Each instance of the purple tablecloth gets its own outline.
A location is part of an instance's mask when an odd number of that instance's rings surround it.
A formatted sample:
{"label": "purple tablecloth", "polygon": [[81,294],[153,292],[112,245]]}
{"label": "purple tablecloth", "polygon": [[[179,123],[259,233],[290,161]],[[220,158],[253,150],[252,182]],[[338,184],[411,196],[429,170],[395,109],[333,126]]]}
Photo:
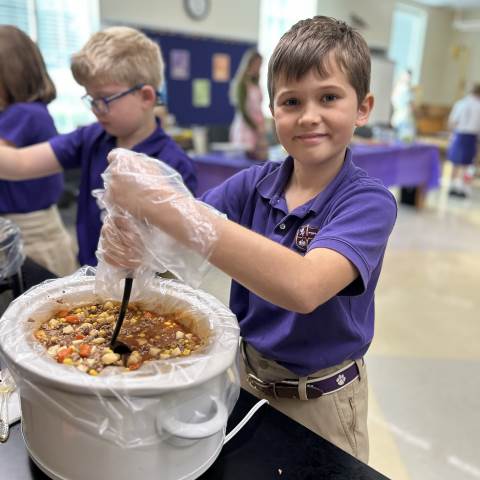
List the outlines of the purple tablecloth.
{"label": "purple tablecloth", "polygon": [[[354,163],[366,171],[373,177],[378,178],[388,187],[394,186],[407,187],[417,186],[428,189],[439,187],[440,171],[440,153],[437,146],[425,144],[400,144],[376,145],[357,144],[351,146]],[[256,163],[243,156],[212,152],[204,155],[195,156],[194,159],[197,167],[198,185],[197,194],[200,195],[207,190],[219,184],[232,175],[241,170]]]}
{"label": "purple tablecloth", "polygon": [[198,183],[197,190],[197,195],[199,196],[209,189],[218,185],[231,176],[243,169],[248,168],[257,162],[250,160],[246,157],[242,155],[233,155],[220,152],[210,152],[206,154],[193,157],[196,166]]}
{"label": "purple tablecloth", "polygon": [[368,145],[360,144],[352,145],[353,160],[355,164],[366,171],[371,176],[380,179],[387,187],[396,186],[405,187],[418,186],[429,189],[438,187],[440,178],[440,152],[437,146],[425,144],[399,144],[389,145]]}

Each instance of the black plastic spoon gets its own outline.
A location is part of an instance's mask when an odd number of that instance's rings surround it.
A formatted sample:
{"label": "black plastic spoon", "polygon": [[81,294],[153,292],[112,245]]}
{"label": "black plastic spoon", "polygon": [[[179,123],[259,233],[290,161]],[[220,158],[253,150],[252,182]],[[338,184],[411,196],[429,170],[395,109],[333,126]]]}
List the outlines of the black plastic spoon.
{"label": "black plastic spoon", "polygon": [[121,355],[125,364],[128,357],[132,352],[129,346],[122,342],[117,340],[120,331],[125,317],[132,288],[133,278],[127,277],[125,280],[123,295],[119,313],[114,331],[110,342],[110,346],[114,352]]}

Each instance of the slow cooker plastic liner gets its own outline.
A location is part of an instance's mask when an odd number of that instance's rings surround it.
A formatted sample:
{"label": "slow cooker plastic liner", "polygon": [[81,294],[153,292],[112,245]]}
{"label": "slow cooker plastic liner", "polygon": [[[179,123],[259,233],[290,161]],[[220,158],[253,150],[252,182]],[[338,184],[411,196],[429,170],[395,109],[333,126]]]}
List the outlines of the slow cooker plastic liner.
{"label": "slow cooker plastic liner", "polygon": [[[46,348],[33,337],[33,331],[54,312],[62,308],[111,299],[121,301],[121,285],[112,285],[112,294],[107,298],[95,291],[95,268],[85,267],[70,276],[45,282],[34,287],[12,302],[0,320],[0,354],[12,373],[23,398],[31,392],[35,402],[42,401],[82,429],[87,429],[125,448],[142,446],[163,440],[161,432],[135,428],[135,422],[158,424],[159,407],[164,410],[159,414],[176,422],[177,410],[190,410],[188,422],[202,422],[211,412],[197,411],[196,406],[213,411],[221,407],[230,413],[239,395],[239,376],[236,358],[239,336],[239,329],[235,315],[224,305],[206,292],[195,290],[175,280],[155,278],[148,287],[141,290],[133,288],[131,299],[156,312],[187,311],[196,322],[188,326],[208,340],[206,347],[188,357],[146,362],[139,370],[127,372],[118,367],[108,367],[98,376],[94,377],[79,371],[74,367],[60,364],[47,355]],[[138,437],[140,432],[149,431],[147,438]],[[165,437],[172,434],[166,431]]]}
{"label": "slow cooker plastic liner", "polygon": [[20,229],[11,219],[0,218],[0,281],[8,278],[18,272],[25,259],[25,254],[23,248],[23,244]]}

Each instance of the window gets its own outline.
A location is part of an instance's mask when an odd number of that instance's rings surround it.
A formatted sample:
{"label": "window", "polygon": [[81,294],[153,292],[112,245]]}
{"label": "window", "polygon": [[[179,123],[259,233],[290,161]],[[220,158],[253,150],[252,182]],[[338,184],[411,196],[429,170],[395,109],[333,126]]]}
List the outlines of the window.
{"label": "window", "polygon": [[411,70],[413,83],[418,85],[419,81],[422,60],[427,19],[427,15],[425,11],[408,5],[401,4],[397,4],[393,14],[392,29],[390,43],[389,56],[395,63],[395,76],[406,70]]}
{"label": "window", "polygon": [[99,23],[98,0],[84,0],[80,3],[76,0],[0,0],[0,23],[16,25],[28,34],[38,45],[42,53],[50,75],[57,88],[57,98],[49,105],[49,109],[54,119],[59,132],[68,132],[80,125],[91,123],[94,119],[93,114],[86,109],[80,99],[85,90],[74,81],[70,71],[70,56],[75,52],[80,49],[94,31],[98,30]]}
{"label": "window", "polygon": [[265,113],[269,115],[269,106],[267,87],[267,69],[268,61],[280,37],[294,24],[300,20],[314,16],[317,12],[317,0],[262,0],[260,5],[259,42],[258,48],[264,60],[261,75],[261,84],[263,88],[264,100],[263,105]]}

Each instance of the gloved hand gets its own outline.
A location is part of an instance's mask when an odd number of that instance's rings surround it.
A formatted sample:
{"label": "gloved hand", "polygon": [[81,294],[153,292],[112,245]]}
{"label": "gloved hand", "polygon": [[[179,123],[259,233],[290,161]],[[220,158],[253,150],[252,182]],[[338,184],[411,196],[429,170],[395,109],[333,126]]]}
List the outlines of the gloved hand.
{"label": "gloved hand", "polygon": [[125,271],[125,276],[133,275],[135,271],[141,267],[146,255],[146,250],[143,239],[147,233],[140,223],[128,214],[113,213],[112,215],[107,215],[103,223],[101,235],[97,251],[97,256],[112,266],[117,267]]}
{"label": "gloved hand", "polygon": [[165,163],[125,149],[114,149],[108,156],[110,164],[103,175],[105,190],[102,201],[107,211],[97,253],[100,270],[106,268],[104,261],[115,266],[115,278],[127,271],[135,270],[135,278],[167,270],[193,287],[198,285],[209,267],[208,258],[218,238],[217,228],[218,212],[194,198],[183,182],[180,175]]}

